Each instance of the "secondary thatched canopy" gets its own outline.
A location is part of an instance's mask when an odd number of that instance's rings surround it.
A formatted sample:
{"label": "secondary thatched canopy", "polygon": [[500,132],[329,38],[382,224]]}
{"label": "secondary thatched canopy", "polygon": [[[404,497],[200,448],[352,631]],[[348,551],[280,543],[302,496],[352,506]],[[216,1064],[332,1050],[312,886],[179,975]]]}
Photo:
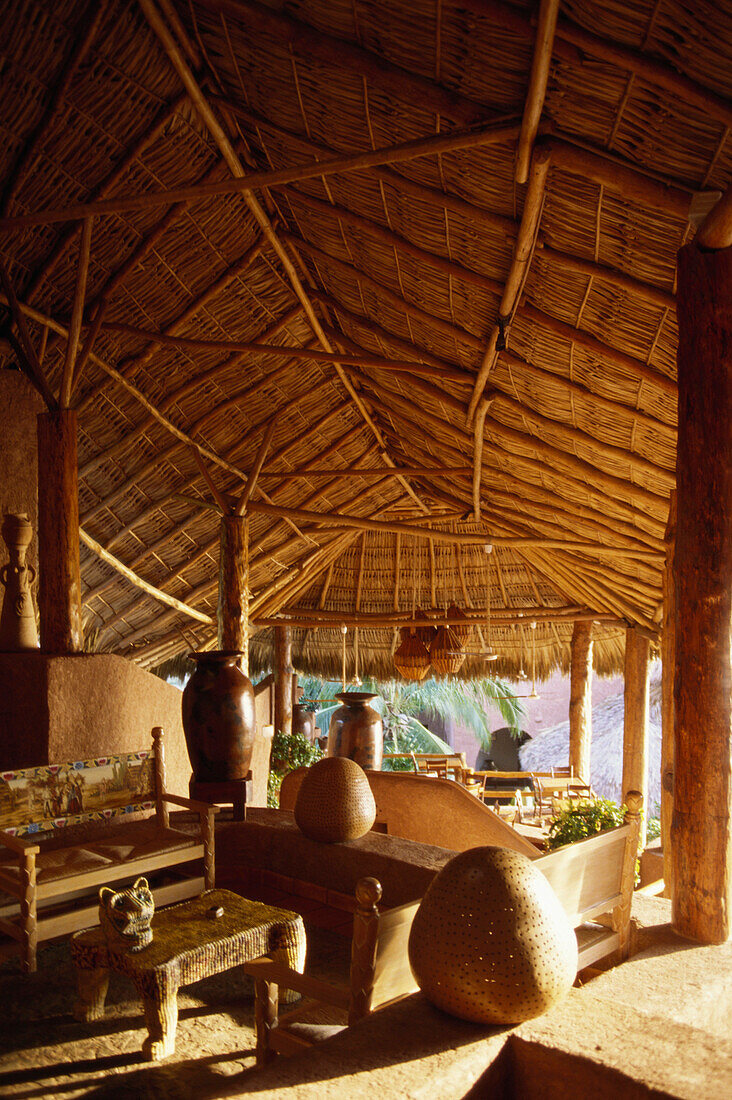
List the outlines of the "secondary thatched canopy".
{"label": "secondary thatched canopy", "polygon": [[[253,656],[266,661],[274,617],[294,618],[296,664],[332,674],[341,665],[340,619],[373,616],[359,631],[360,668],[383,674],[391,668],[395,613],[457,606],[486,618],[486,541],[492,542],[492,641],[506,673],[565,664],[574,615],[598,617],[597,666],[617,668],[626,621],[651,630],[659,623],[663,541],[675,465],[675,255],[692,233],[688,209],[729,184],[732,159],[732,13],[727,5],[669,0],[567,0],[555,29],[556,3],[291,0],[286,6],[241,0],[8,1],[2,9],[0,253],[9,275],[0,304],[15,293],[44,377],[55,394],[64,374],[83,224],[92,227],[81,342],[94,347],[72,381],[79,422],[83,597],[89,643],[152,665],[215,637],[219,521],[206,473],[221,494],[240,495],[268,428],[277,416],[250,509]],[[0,347],[0,368],[28,357],[21,332],[8,323]],[[482,671],[477,630],[463,673]],[[375,520],[373,527],[340,526],[334,514]],[[333,629],[313,630],[312,612],[331,613]],[[521,608],[538,623],[535,631],[517,621]]]}

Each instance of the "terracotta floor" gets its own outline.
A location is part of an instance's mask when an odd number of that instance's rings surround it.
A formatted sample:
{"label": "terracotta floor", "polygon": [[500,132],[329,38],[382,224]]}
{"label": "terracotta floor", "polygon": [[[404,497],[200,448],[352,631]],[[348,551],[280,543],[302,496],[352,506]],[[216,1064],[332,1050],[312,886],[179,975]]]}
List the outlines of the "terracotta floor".
{"label": "terracotta floor", "polygon": [[[235,971],[215,976],[179,992],[179,1017],[175,1055],[160,1064],[143,1062],[140,1050],[147,1031],[133,986],[120,976],[112,975],[104,1020],[82,1025],[72,1017],[75,983],[67,944],[59,943],[40,948],[38,973],[22,976],[15,959],[0,966],[0,1097],[72,1100],[77,1097],[171,1100],[205,1100],[218,1096],[225,1087],[225,1080],[254,1067],[253,990],[251,980]],[[309,969],[325,978],[343,965],[350,943],[342,937],[308,925]]]}

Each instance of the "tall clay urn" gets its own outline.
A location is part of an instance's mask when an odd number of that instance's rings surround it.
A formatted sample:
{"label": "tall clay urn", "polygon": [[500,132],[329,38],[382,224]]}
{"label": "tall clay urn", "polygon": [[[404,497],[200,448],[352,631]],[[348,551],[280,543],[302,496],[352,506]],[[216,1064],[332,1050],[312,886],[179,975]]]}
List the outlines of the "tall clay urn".
{"label": "tall clay urn", "polygon": [[187,747],[195,782],[222,782],[245,778],[249,770],[256,732],[255,703],[252,683],[239,667],[241,652],[221,650],[189,654],[197,666],[184,689],[182,703],[182,718]]}
{"label": "tall clay urn", "polygon": [[0,584],[5,588],[0,616],[0,652],[29,650],[38,648],[38,637],[31,588],[36,576],[35,568],[26,563],[26,552],[34,534],[27,513],[6,513],[0,531],[8,549],[9,562],[0,568]]}
{"label": "tall clay urn", "polygon": [[375,709],[368,705],[369,701],[377,697],[375,693],[359,692],[343,692],[335,695],[344,704],[333,712],[330,722],[326,755],[330,757],[338,756],[350,758],[360,765],[364,770],[380,770],[383,756],[383,727],[381,717]]}
{"label": "tall clay urn", "polygon": [[301,703],[294,703],[292,709],[292,732],[303,734],[311,743],[316,735],[317,728],[315,722],[315,712],[306,707]]}

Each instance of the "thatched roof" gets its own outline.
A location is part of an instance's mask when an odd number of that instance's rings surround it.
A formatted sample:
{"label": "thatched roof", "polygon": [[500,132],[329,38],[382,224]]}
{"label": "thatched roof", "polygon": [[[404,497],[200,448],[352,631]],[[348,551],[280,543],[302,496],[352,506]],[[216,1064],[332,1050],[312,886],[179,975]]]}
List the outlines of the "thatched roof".
{"label": "thatched roof", "polygon": [[[650,0],[566,0],[553,35],[552,3],[379,1],[279,0],[98,0],[7,0],[0,14],[2,119],[0,252],[50,388],[59,392],[74,301],[82,216],[95,212],[81,340],[101,321],[71,401],[78,406],[84,614],[94,644],[151,665],[214,638],[218,566],[218,518],[194,448],[220,492],[240,496],[272,417],[275,430],[250,504],[253,659],[265,662],[274,617],[389,615],[418,607],[443,611],[450,602],[486,613],[484,540],[493,542],[493,644],[507,673],[530,661],[531,639],[517,614],[537,615],[536,673],[567,663],[572,617],[580,612],[599,618],[596,665],[606,672],[618,667],[626,621],[652,631],[659,621],[663,540],[675,462],[675,254],[694,231],[686,217],[693,193],[721,191],[731,180],[732,16],[728,5]],[[302,625],[294,633],[300,666],[329,674],[340,668],[341,635]],[[390,668],[394,625],[375,623],[360,630],[360,667],[382,674]],[[104,549],[144,581],[193,610],[164,605],[104,558]],[[0,368],[15,369],[19,355],[7,325],[0,332]],[[334,526],[334,513],[377,521],[374,527]],[[373,476],[348,471],[393,467],[411,472]]]}
{"label": "thatched roof", "polygon": [[[590,782],[598,795],[622,803],[622,771],[624,728],[624,696],[622,690],[592,709],[591,772]],[[532,771],[546,770],[554,766],[565,766],[569,758],[569,722],[567,721],[539,733],[520,748],[519,753],[522,768]],[[660,669],[656,668],[652,675],[650,687],[649,730],[648,812],[651,817],[661,799],[661,680]]]}

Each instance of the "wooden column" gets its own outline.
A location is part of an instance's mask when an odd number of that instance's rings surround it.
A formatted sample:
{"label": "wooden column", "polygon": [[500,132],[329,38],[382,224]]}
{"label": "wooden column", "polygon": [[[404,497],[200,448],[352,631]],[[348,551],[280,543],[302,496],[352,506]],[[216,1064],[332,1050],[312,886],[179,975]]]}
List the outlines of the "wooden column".
{"label": "wooden column", "polygon": [[[717,242],[701,228],[695,242],[679,251],[678,307],[679,428],[677,454],[677,521],[673,573],[676,591],[676,642],[675,675],[676,744],[672,838],[673,862],[673,927],[681,934],[706,943],[720,943],[732,936],[732,678],[730,664],[730,639],[732,624],[732,300],[732,216]],[[717,204],[730,214],[732,191]],[[711,251],[702,251],[700,237]]]}
{"label": "wooden column", "polygon": [[218,647],[222,650],[236,650],[243,653],[241,668],[248,676],[249,623],[248,604],[248,520],[246,516],[223,515],[221,520],[220,539],[219,588],[217,613],[218,627]]}
{"label": "wooden column", "polygon": [[575,622],[573,630],[571,646],[571,679],[569,713],[569,763],[573,770],[574,775],[583,778],[585,782],[590,783],[590,761],[592,730],[592,704],[591,697],[593,662],[593,622]]}
{"label": "wooden column", "polygon": [[42,652],[67,654],[83,651],[79,549],[79,522],[77,436],[77,421],[75,412],[63,408],[39,414],[37,421],[38,455],[38,532],[40,640]]}
{"label": "wooden column", "polygon": [[274,627],[275,643],[275,659],[274,663],[275,679],[275,730],[290,735],[292,731],[292,663],[291,628],[284,624],[279,624]]}
{"label": "wooden column", "polygon": [[663,854],[664,897],[672,897],[673,863],[671,847],[671,828],[673,812],[674,761],[675,753],[675,718],[674,695],[675,661],[675,589],[673,571],[673,559],[676,519],[676,494],[674,490],[671,495],[668,523],[666,533],[667,556],[663,576],[663,608],[661,649],[662,663],[662,738],[661,761],[661,834]]}
{"label": "wooden column", "polygon": [[[648,729],[649,707],[649,659],[650,641],[633,627],[627,627],[626,635],[624,678],[624,734],[622,784],[622,795],[624,803],[629,791],[639,791],[643,798],[643,806],[647,813],[648,797]],[[639,850],[644,850],[646,839],[645,814],[640,827]]]}

